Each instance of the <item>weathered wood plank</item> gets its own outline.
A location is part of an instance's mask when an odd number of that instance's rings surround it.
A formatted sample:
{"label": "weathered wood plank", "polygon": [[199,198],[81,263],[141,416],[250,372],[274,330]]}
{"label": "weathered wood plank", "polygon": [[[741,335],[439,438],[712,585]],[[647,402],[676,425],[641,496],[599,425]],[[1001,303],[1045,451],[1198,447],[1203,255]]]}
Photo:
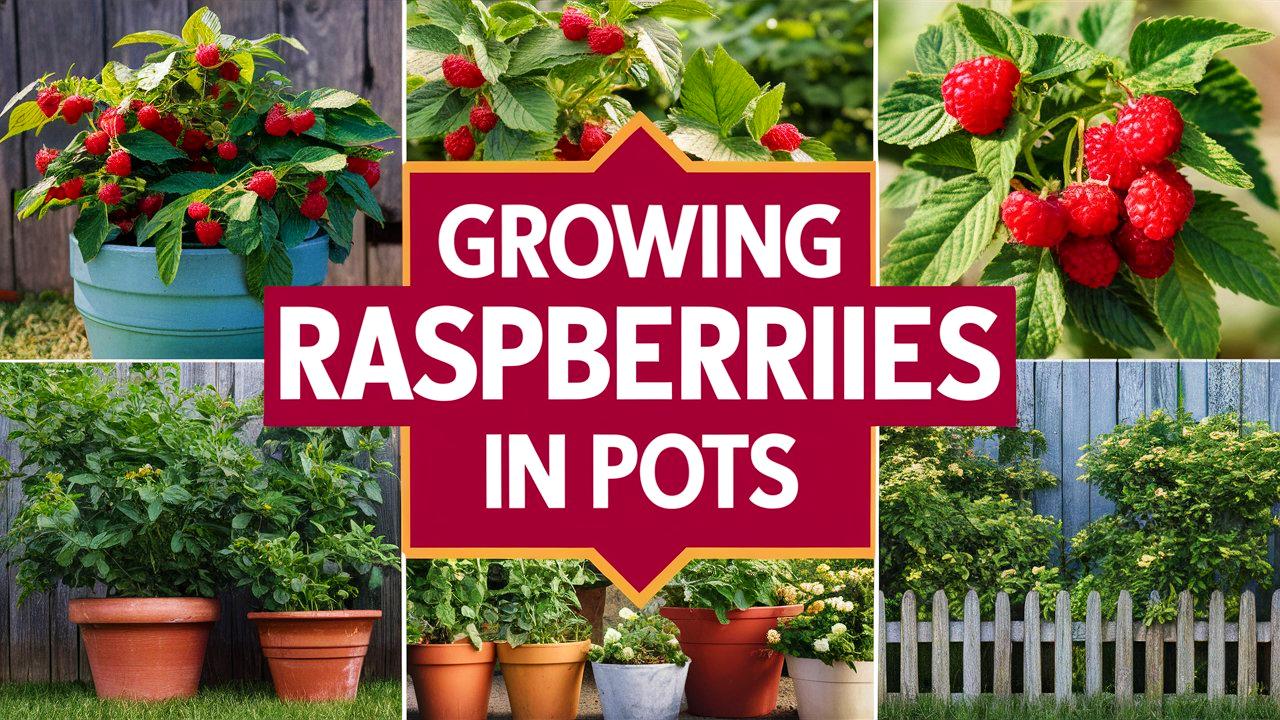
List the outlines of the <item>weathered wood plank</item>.
{"label": "weathered wood plank", "polygon": [[1068,592],[1064,590],[1059,592],[1055,605],[1054,662],[1055,666],[1054,679],[1054,690],[1056,699],[1060,702],[1069,701],[1072,691],[1072,622],[1070,596]]}
{"label": "weathered wood plank", "polygon": [[1219,591],[1214,591],[1210,597],[1209,618],[1209,637],[1207,651],[1207,694],[1210,699],[1222,698],[1225,694],[1225,607],[1223,594]]}
{"label": "weathered wood plank", "polygon": [[[1119,368],[1116,361],[1094,361],[1089,364],[1089,441],[1102,434],[1112,432],[1116,426],[1120,399],[1119,384]],[[1094,485],[1086,485],[1089,495],[1089,509],[1088,516],[1091,522],[1114,512],[1114,503],[1103,496]]]}
{"label": "weathered wood plank", "polygon": [[1122,591],[1118,597],[1116,611],[1115,672],[1115,691],[1117,702],[1124,706],[1132,702],[1134,690],[1133,667],[1133,633],[1131,596],[1128,591]]}
{"label": "weathered wood plank", "polygon": [[1280,638],[1277,634],[1277,630],[1280,626],[1280,589],[1272,593],[1270,621],[1271,639],[1269,644],[1270,660],[1269,694],[1274,703],[1280,704]]}
{"label": "weathered wood plank", "polygon": [[[163,30],[176,33],[180,30],[190,13],[185,0],[105,0],[105,17],[108,45],[127,34],[145,30]],[[158,48],[154,45],[135,44],[109,50],[109,59],[114,59],[136,69],[141,66],[146,56]]]}
{"label": "weathered wood plank", "polygon": [[998,697],[1009,697],[1012,693],[1012,645],[1010,600],[1007,593],[1001,592],[996,596],[995,609],[993,662],[993,692]]}
{"label": "weathered wood plank", "polygon": [[1102,624],[1101,601],[1099,594],[1095,591],[1088,594],[1086,608],[1085,635],[1085,694],[1089,697],[1099,694],[1102,688],[1102,673],[1103,667],[1102,644]]}
{"label": "weathered wood plank", "polygon": [[981,621],[979,601],[976,590],[970,589],[965,596],[963,621],[964,625],[963,654],[963,692],[966,698],[975,698],[981,693],[981,648],[980,631]]}
{"label": "weathered wood plank", "polygon": [[[402,44],[404,4],[396,0],[366,0],[368,21],[366,25],[367,70],[365,76],[364,92],[373,106],[392,127],[399,127],[402,114],[403,93]],[[395,154],[384,159],[381,180],[374,190],[389,224],[398,223],[401,217],[401,142],[391,141],[383,144],[386,149],[394,150]],[[375,281],[371,274],[368,284],[388,284]],[[394,284],[399,284],[399,273]]]}
{"label": "weathered wood plank", "polygon": [[1243,378],[1243,369],[1240,361],[1219,360],[1207,364],[1207,392],[1206,415],[1213,415],[1230,412],[1240,413],[1242,408]]}
{"label": "weathered wood plank", "polygon": [[878,698],[882,703],[888,692],[888,664],[887,645],[885,627],[887,620],[885,613],[885,601],[883,592],[877,590],[875,598],[876,603],[874,616],[876,643],[874,659],[876,663]]}
{"label": "weathered wood plank", "polygon": [[366,247],[367,283],[371,285],[401,285],[403,276],[402,261],[402,245],[398,242],[367,242]]}
{"label": "weathered wood plank", "polygon": [[914,700],[918,697],[919,687],[917,609],[917,601],[913,592],[909,591],[903,595],[901,606],[902,638],[900,645],[900,692],[905,700]]}
{"label": "weathered wood plank", "polygon": [[1189,591],[1183,591],[1179,596],[1178,613],[1176,623],[1176,681],[1175,688],[1178,695],[1189,694],[1194,691],[1194,657],[1195,651],[1193,627],[1194,621],[1192,596]]}
{"label": "weathered wood plank", "polygon": [[1061,404],[1061,453],[1062,457],[1058,485],[1062,496],[1061,515],[1064,537],[1068,539],[1075,536],[1091,519],[1090,508],[1090,497],[1093,487],[1078,480],[1082,472],[1077,463],[1082,453],[1080,448],[1090,442],[1090,406],[1092,398],[1087,390],[1090,386],[1090,362],[1063,363],[1062,372],[1063,397]]}
{"label": "weathered wood plank", "polygon": [[1256,600],[1253,592],[1247,590],[1241,594],[1238,625],[1240,634],[1237,646],[1238,652],[1238,676],[1237,691],[1240,696],[1257,694],[1257,650],[1256,627]]}
{"label": "weathered wood plank", "polygon": [[[1145,639],[1145,694],[1148,702],[1155,703],[1161,703],[1164,691],[1163,675],[1164,661],[1164,627],[1160,625],[1152,625]],[[1159,602],[1159,593],[1153,591],[1151,597],[1153,602]]]}
{"label": "weathered wood plank", "polygon": [[[1063,363],[1059,361],[1043,361],[1035,365],[1035,425],[1045,436],[1046,448],[1042,458],[1042,468],[1058,477],[1062,477],[1063,465]],[[1050,489],[1035,491],[1035,508],[1038,513],[1061,518],[1063,514],[1062,489],[1060,484]],[[1062,547],[1056,547],[1050,554],[1050,564],[1056,565],[1061,557]]]}
{"label": "weathered wood plank", "polygon": [[1178,364],[1178,373],[1181,386],[1183,408],[1197,418],[1206,416],[1208,405],[1208,385],[1207,364],[1206,360],[1180,360]]}
{"label": "weathered wood plank", "polygon": [[951,700],[950,678],[949,607],[946,595],[943,591],[936,591],[932,601],[932,630],[931,663],[932,691],[935,698],[945,701]]}
{"label": "weathered wood plank", "polygon": [[1040,603],[1038,591],[1028,593],[1024,607],[1024,626],[1025,630],[1024,647],[1024,695],[1028,701],[1038,700],[1042,688],[1040,651],[1041,647]]}
{"label": "weathered wood plank", "polygon": [[1157,409],[1163,409],[1172,412],[1177,410],[1179,386],[1178,377],[1178,361],[1150,361],[1145,364],[1146,374],[1146,409],[1148,413]]}
{"label": "weathered wood plank", "polygon": [[[10,290],[16,287],[14,263],[14,246],[17,221],[14,216],[13,193],[19,184],[24,184],[27,159],[23,154],[23,144],[19,142],[0,143],[0,290]],[[0,97],[9,98],[31,79],[19,77],[19,69],[16,2],[0,2]],[[0,657],[0,682],[7,678],[8,672],[8,657]],[[8,641],[7,617],[0,621],[0,643]],[[0,591],[0,602],[7,599],[7,591]],[[0,532],[7,531],[7,526],[0,522]],[[2,602],[0,607],[6,606],[8,602]]]}

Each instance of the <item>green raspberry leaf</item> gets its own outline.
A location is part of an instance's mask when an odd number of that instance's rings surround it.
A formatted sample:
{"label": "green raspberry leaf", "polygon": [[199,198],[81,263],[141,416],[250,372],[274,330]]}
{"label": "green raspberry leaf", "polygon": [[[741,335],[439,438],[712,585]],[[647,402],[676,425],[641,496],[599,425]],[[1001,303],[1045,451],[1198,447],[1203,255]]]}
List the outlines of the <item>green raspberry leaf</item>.
{"label": "green raspberry leaf", "polygon": [[1099,51],[1108,55],[1124,57],[1129,40],[1130,30],[1134,21],[1136,5],[1135,0],[1102,0],[1087,7],[1080,16],[1077,27],[1083,40]]}
{"label": "green raspberry leaf", "polygon": [[956,63],[981,55],[981,49],[956,22],[946,22],[927,27],[917,39],[914,50],[917,67],[921,74],[946,74]]}
{"label": "green raspberry leaf", "polygon": [[444,27],[433,24],[413,26],[406,31],[406,44],[408,48],[446,55],[456,53],[462,48],[456,34]]}
{"label": "green raspberry leaf", "polygon": [[1042,34],[1036,36],[1037,44],[1037,56],[1030,75],[1024,82],[1037,82],[1088,69],[1103,61],[1105,57],[1096,50],[1078,40],[1058,35]]}
{"label": "green raspberry leaf", "polygon": [[1066,298],[1072,319],[1083,329],[1114,348],[1127,351],[1135,348],[1155,350],[1155,341],[1163,336],[1157,325],[1154,312],[1126,274],[1119,274],[1110,286],[1105,288],[1090,288],[1068,280],[1066,284]]}
{"label": "green raspberry leaf", "polygon": [[1195,169],[1207,177],[1227,185],[1248,189],[1254,186],[1253,180],[1234,156],[1193,123],[1185,122],[1180,149],[1170,157],[1175,161]]}
{"label": "green raspberry leaf", "polygon": [[41,129],[53,119],[47,118],[39,108],[35,100],[23,102],[15,107],[9,117],[8,129],[5,135],[0,138],[0,142],[26,131],[36,130],[38,134]]}
{"label": "green raspberry leaf", "polygon": [[275,243],[268,247],[260,246],[247,257],[245,273],[246,284],[252,296],[262,301],[266,286],[290,286],[293,282],[293,265],[282,243]]}
{"label": "green raspberry leaf", "polygon": [[1195,93],[1174,91],[1161,93],[1174,101],[1184,119],[1196,123],[1209,135],[1250,130],[1260,127],[1262,106],[1256,87],[1229,61],[1215,57],[1207,67],[1205,75],[1197,85]]}
{"label": "green raspberry leaf", "polygon": [[936,166],[955,168],[976,172],[978,167],[970,137],[964,134],[955,134],[920,147],[905,161],[904,166],[925,169]]}
{"label": "green raspberry leaf", "polygon": [[993,188],[1002,188],[1007,189],[1013,176],[1028,118],[1021,113],[1015,113],[1006,122],[1005,128],[999,132],[984,136],[973,136],[971,142],[977,170],[988,178]]}
{"label": "green raspberry leaf", "polygon": [[779,120],[785,92],[785,84],[781,84],[760,94],[752,103],[748,111],[747,128],[752,138],[757,141],[775,125]]}
{"label": "green raspberry leaf", "polygon": [[170,160],[186,159],[186,155],[178,150],[160,135],[150,130],[140,129],[119,136],[117,139],[121,146],[129,152],[136,159],[159,164]]}
{"label": "green raspberry leaf", "polygon": [[482,28],[480,12],[476,6],[468,0],[417,0],[418,13],[428,19],[430,25],[438,26],[454,34],[455,37],[460,37],[467,29]]}
{"label": "green raspberry leaf", "polygon": [[743,119],[743,115],[748,106],[760,93],[760,87],[741,63],[729,56],[723,47],[717,47],[713,55],[709,55],[705,49],[699,49],[687,64],[681,87],[681,106],[685,112],[719,128],[722,134],[727,134]]}
{"label": "green raspberry leaf", "polygon": [[698,117],[677,111],[670,114],[676,126],[668,133],[675,146],[698,159],[713,161],[767,161],[772,157],[769,151],[751,138],[742,136],[725,137],[717,126]]}
{"label": "green raspberry leaf", "polygon": [[507,67],[508,75],[517,76],[568,64],[587,57],[590,53],[587,43],[568,41],[558,28],[546,27],[537,27],[523,35],[516,44]]}
{"label": "green raspberry leaf", "polygon": [[1214,136],[1216,140],[1234,157],[1239,160],[1243,168],[1253,178],[1255,185],[1251,192],[1263,203],[1274,209],[1280,209],[1280,201],[1277,197],[1275,187],[1267,169],[1266,161],[1253,139],[1251,133],[1233,133]]}
{"label": "green raspberry leaf", "polygon": [[1259,230],[1254,222],[1231,201],[1213,192],[1197,191],[1195,208],[1178,237],[1180,248],[1185,249],[1209,278],[1222,287],[1273,305],[1280,305],[1280,260],[1266,235]]}
{"label": "green raspberry leaf", "polygon": [[[1018,354],[1019,358],[1042,358],[1051,354],[1061,340],[1063,320],[1066,310],[1062,275],[1050,250],[1006,242],[984,272],[979,284],[990,286],[1006,286],[1015,288],[1016,327]],[[998,235],[1007,238],[1007,232],[1003,231]]]}
{"label": "green raspberry leaf", "polygon": [[158,274],[163,283],[167,285],[173,282],[178,271],[182,252],[182,235],[183,225],[180,221],[161,224],[154,220],[147,225],[161,225],[162,230],[155,235],[156,258]]}
{"label": "green raspberry leaf", "polygon": [[647,15],[654,18],[663,17],[678,20],[693,20],[713,18],[717,17],[715,11],[703,0],[630,0],[630,4],[640,9]]}
{"label": "green raspberry leaf", "polygon": [[483,147],[484,159],[489,160],[534,160],[545,159],[550,155],[556,144],[558,138],[552,134],[532,133],[509,128],[500,122],[485,138]]}
{"label": "green raspberry leaf", "polygon": [[106,206],[98,202],[90,203],[88,208],[82,211],[74,226],[73,232],[84,260],[89,261],[95,258],[100,251],[107,238],[108,233],[111,227],[107,217]]}
{"label": "green raspberry leaf", "polygon": [[1176,249],[1175,261],[1170,271],[1158,280],[1144,281],[1143,285],[1154,299],[1155,310],[1167,336],[1181,356],[1191,358],[1211,358],[1217,354],[1220,343],[1220,317],[1213,287],[1183,244]]}
{"label": "green raspberry leaf", "polygon": [[423,85],[409,94],[406,100],[407,133],[409,137],[419,138],[439,136],[452,131],[467,123],[471,106],[458,90],[450,87],[442,80],[436,80]]}
{"label": "green raspberry leaf", "polygon": [[1130,45],[1130,63],[1132,75],[1124,81],[1134,93],[1164,90],[1192,90],[1204,75],[1210,59],[1219,52],[1229,48],[1268,42],[1274,37],[1272,33],[1221,20],[1186,16],[1174,16],[1148,19],[1138,25],[1133,34]]}
{"label": "green raspberry leaf", "polygon": [[657,86],[668,91],[681,87],[684,64],[682,43],[677,32],[666,24],[650,18],[640,17],[633,25],[636,34],[637,46],[643,52],[653,70],[652,76],[658,81]]}
{"label": "green raspberry leaf", "polygon": [[798,149],[790,154],[792,160],[798,162],[829,162],[837,160],[835,153],[829,146],[816,138],[805,138]]}
{"label": "green raspberry leaf", "polygon": [[493,109],[505,125],[513,129],[549,133],[554,132],[558,110],[555,100],[542,85],[533,80],[521,78],[512,78],[506,81],[490,83],[489,87]]}
{"label": "green raspberry leaf", "polygon": [[949,180],[932,193],[908,220],[902,232],[892,240],[882,262],[881,279],[885,285],[943,286],[955,282],[971,267],[991,241],[998,219],[1000,202],[1006,194],[1003,189],[995,191],[985,177],[974,173]]}
{"label": "green raspberry leaf", "polygon": [[908,166],[884,188],[880,196],[881,206],[889,208],[908,208],[916,206],[950,179],[966,173],[962,170],[945,167],[932,168],[932,172]]}
{"label": "green raspberry leaf", "polygon": [[937,141],[958,129],[958,122],[945,112],[941,91],[942,77],[934,75],[928,76],[910,73],[906,77],[895,81],[882,99],[878,119],[879,140],[893,144],[916,147]]}
{"label": "green raspberry leaf", "polygon": [[957,6],[964,26],[974,41],[986,51],[1012,60],[1024,72],[1033,66],[1037,55],[1037,42],[1035,37],[1027,28],[992,10],[961,4]]}
{"label": "green raspberry leaf", "polygon": [[230,219],[227,225],[225,234],[222,240],[222,244],[233,253],[244,256],[249,254],[263,244],[262,223],[256,206],[245,219]]}

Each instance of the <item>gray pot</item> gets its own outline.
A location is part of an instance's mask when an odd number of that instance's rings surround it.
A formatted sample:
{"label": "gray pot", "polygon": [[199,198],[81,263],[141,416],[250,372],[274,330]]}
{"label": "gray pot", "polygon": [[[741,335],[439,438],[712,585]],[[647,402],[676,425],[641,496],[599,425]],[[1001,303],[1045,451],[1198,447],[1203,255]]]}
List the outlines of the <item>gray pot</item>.
{"label": "gray pot", "polygon": [[626,665],[591,662],[593,674],[599,693],[605,720],[675,720],[680,712],[689,662],[682,667],[674,664],[644,665]]}

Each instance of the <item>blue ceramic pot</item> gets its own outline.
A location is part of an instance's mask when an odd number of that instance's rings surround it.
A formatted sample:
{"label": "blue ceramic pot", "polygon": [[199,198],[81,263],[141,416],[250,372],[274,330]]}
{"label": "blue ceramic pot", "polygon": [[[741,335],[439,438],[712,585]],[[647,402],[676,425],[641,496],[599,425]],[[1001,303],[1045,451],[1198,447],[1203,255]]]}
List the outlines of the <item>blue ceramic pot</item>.
{"label": "blue ceramic pot", "polygon": [[[264,318],[262,305],[249,294],[244,278],[245,259],[224,248],[184,248],[175,282],[166,286],[157,275],[155,247],[107,244],[93,260],[85,263],[74,235],[70,239],[70,270],[74,285],[74,301],[85,322],[92,355],[96,359],[262,359]],[[328,236],[316,236],[287,251],[294,268],[294,285],[320,285],[326,277],[328,265]]]}

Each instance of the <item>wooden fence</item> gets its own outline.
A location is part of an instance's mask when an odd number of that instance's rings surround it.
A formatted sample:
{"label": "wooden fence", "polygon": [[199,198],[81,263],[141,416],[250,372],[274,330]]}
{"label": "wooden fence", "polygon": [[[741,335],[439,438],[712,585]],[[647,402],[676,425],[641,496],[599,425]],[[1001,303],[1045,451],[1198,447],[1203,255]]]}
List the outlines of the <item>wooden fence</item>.
{"label": "wooden fence", "polygon": [[[90,681],[90,673],[76,627],[67,618],[67,600],[95,594],[61,587],[45,594],[29,596],[20,606],[15,585],[16,567],[10,566],[8,555],[0,555],[8,576],[0,584],[0,682]],[[204,672],[205,682],[217,682],[235,679],[263,679],[267,677],[254,629],[244,615],[253,606],[246,591],[222,592],[222,617],[212,632]],[[401,575],[389,572],[380,595],[365,600],[364,607],[382,609],[383,617],[375,626],[373,640],[364,666],[365,678],[399,678],[401,673]],[[263,364],[256,362],[222,362],[181,364],[181,380],[184,386],[212,385],[238,401],[263,392]],[[375,527],[393,543],[400,538],[399,434],[395,432],[384,453],[396,470],[379,478],[385,505]],[[0,534],[7,531],[21,500],[21,488],[16,481],[0,487]],[[18,452],[7,440],[11,421],[0,417],[0,454],[18,464]],[[128,377],[129,364],[119,364],[114,369],[122,381]],[[246,429],[252,435],[262,427],[259,423]]]}
{"label": "wooden fence", "polygon": [[[111,49],[116,39],[136,30],[161,29],[176,32],[191,12],[206,5],[219,14],[226,32],[248,38],[278,32],[296,37],[312,51],[307,55],[284,45],[278,50],[288,63],[286,73],[302,88],[330,85],[362,93],[393,127],[400,127],[403,87],[401,56],[404,0],[0,0],[0,102],[46,71],[61,75],[74,63],[76,72],[95,74],[107,60],[120,60],[136,67],[149,48],[139,45]],[[53,122],[38,138],[26,136],[0,144],[0,290],[36,291],[50,289],[70,291],[67,236],[74,222],[73,213],[51,213],[46,219],[17,221],[13,214],[14,192],[39,180],[32,158],[40,146],[63,147],[75,133],[68,125]],[[400,222],[401,188],[399,142],[385,144],[398,152],[385,161],[381,181],[375,190],[389,222],[384,229],[371,222],[357,222],[352,254],[344,265],[331,267],[329,284],[399,284],[401,279]]]}
{"label": "wooden fence", "polygon": [[[878,683],[881,698],[915,699],[924,691],[921,681],[922,643],[928,644],[929,693],[940,698],[973,698],[986,692],[1004,698],[1018,693],[1030,701],[1049,694],[1062,701],[1075,697],[1077,660],[1075,650],[1084,648],[1083,696],[1088,697],[1111,691],[1120,702],[1133,701],[1137,677],[1146,699],[1157,702],[1170,690],[1180,696],[1202,692],[1212,699],[1227,697],[1228,644],[1235,644],[1235,694],[1245,696],[1265,690],[1280,705],[1280,590],[1271,595],[1269,621],[1258,621],[1255,595],[1247,590],[1241,596],[1238,622],[1226,622],[1224,596],[1218,591],[1211,596],[1207,620],[1196,620],[1190,593],[1180,595],[1176,622],[1149,626],[1133,621],[1133,603],[1127,591],[1119,596],[1113,620],[1104,621],[1101,600],[1096,592],[1089,595],[1084,621],[1072,617],[1069,595],[1064,591],[1057,596],[1052,620],[1042,620],[1040,599],[1034,590],[1026,596],[1020,620],[1014,620],[1008,594],[998,593],[993,621],[980,618],[978,595],[972,589],[965,597],[960,621],[951,620],[946,594],[938,591],[932,599],[930,621],[918,621],[918,600],[910,591],[901,598],[901,620],[885,623],[883,594],[877,595],[877,617],[881,618],[877,635]],[[888,646],[897,645],[898,673],[895,692],[890,693]],[[952,687],[952,649],[960,644],[960,687]],[[1263,689],[1259,684],[1259,648],[1264,645],[1268,681]],[[1197,661],[1197,643],[1205,650],[1203,664]],[[1044,646],[1052,646],[1052,655],[1044,662]],[[1020,687],[1015,687],[1015,670],[1020,669]]]}

